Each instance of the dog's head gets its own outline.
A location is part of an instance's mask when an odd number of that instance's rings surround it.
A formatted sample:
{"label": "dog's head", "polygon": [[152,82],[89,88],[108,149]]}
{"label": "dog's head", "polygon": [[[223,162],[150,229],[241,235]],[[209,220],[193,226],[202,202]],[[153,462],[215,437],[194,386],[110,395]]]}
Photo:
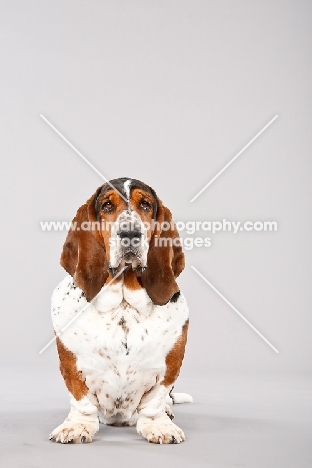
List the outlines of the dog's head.
{"label": "dog's head", "polygon": [[114,277],[120,270],[126,266],[134,271],[139,278],[140,283],[146,290],[153,303],[159,305],[165,305],[179,290],[175,278],[180,274],[184,267],[184,256],[180,243],[180,239],[169,209],[165,207],[152,188],[138,180],[126,178],[120,178],[111,181],[98,188],[93,196],[82,206],[78,210],[66,239],[61,257],[61,264],[70,275],[74,276],[75,284],[83,290],[88,301],[92,300],[101,289],[109,277]]}

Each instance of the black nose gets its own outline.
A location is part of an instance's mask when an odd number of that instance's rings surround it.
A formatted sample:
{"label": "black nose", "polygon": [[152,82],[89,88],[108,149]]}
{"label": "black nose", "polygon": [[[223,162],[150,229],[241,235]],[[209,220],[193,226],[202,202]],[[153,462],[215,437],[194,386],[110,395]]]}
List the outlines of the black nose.
{"label": "black nose", "polygon": [[116,233],[121,237],[119,238],[123,239],[127,238],[131,240],[134,239],[141,239],[139,238],[143,235],[142,234],[139,230],[120,230]]}

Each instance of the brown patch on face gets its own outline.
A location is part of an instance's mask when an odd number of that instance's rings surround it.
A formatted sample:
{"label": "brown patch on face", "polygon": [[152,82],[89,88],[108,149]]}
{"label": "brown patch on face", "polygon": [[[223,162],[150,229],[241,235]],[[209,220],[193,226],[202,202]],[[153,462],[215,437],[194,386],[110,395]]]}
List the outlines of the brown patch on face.
{"label": "brown patch on face", "polygon": [[128,289],[133,291],[136,290],[142,289],[142,284],[140,280],[137,276],[135,272],[130,268],[129,268],[125,271],[124,276],[124,286]]}
{"label": "brown patch on face", "polygon": [[112,189],[110,189],[98,196],[96,203],[97,220],[100,222],[100,234],[106,247],[107,253],[107,258],[109,258],[110,252],[110,245],[109,241],[111,236],[111,230],[112,224],[116,222],[117,219],[121,212],[127,208],[127,204],[126,203],[117,192]]}
{"label": "brown patch on face", "polygon": [[156,201],[152,195],[146,191],[142,189],[134,188],[131,193],[130,204],[132,209],[137,212],[141,219],[143,223],[148,223],[147,237],[149,241],[151,237],[153,232],[152,220],[153,222],[153,217]]}
{"label": "brown patch on face", "polygon": [[[101,289],[107,280],[109,281],[113,278],[109,276],[108,268],[109,254],[109,242],[111,230],[111,226],[116,220],[119,214],[127,207],[126,203],[117,192],[110,188],[102,193],[101,192],[105,184],[96,190],[95,194],[83,205],[79,208],[75,217],[73,218],[72,225],[75,229],[71,228],[64,243],[61,259],[61,264],[68,273],[74,278],[75,284],[81,288],[85,294],[87,300],[91,301]],[[107,202],[111,204],[111,211],[104,207]]]}
{"label": "brown patch on face", "polygon": [[74,397],[78,401],[82,399],[88,392],[88,387],[83,379],[81,371],[78,371],[76,365],[76,358],[72,352],[67,349],[57,336],[56,341],[60,362],[60,370],[63,377],[66,385],[69,391]]}
{"label": "brown patch on face", "polygon": [[166,372],[163,380],[161,384],[167,387],[173,384],[177,378],[179,374],[182,363],[184,356],[185,348],[187,340],[187,334],[189,321],[187,320],[182,328],[182,332],[180,336],[171,350],[166,357]]}

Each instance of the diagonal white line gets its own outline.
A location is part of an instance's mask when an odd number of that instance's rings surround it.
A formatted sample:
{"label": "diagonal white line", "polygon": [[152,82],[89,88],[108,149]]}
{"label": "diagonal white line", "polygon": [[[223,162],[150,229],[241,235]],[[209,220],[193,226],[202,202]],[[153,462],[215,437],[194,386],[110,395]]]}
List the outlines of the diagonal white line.
{"label": "diagonal white line", "polygon": [[226,298],[208,281],[194,266],[191,266],[192,269],[210,286],[227,304],[240,316],[249,326],[251,328],[272,348],[276,353],[280,353],[279,352],[261,333],[243,316]]}
{"label": "diagonal white line", "polygon": [[69,141],[50,121],[45,117],[41,114],[40,115],[40,116],[57,134],[75,151],[92,169],[106,182],[120,195],[123,200],[127,202],[127,200],[113,185],[83,154],[71,143]]}
{"label": "diagonal white line", "polygon": [[278,118],[278,114],[263,127],[261,131],[257,133],[241,151],[234,157],[230,160],[230,162],[225,165],[222,170],[217,173],[210,181],[210,182],[203,187],[190,201],[191,203],[197,199],[217,178],[242,154],[266,129]]}
{"label": "diagonal white line", "polygon": [[113,281],[121,275],[128,267],[129,266],[125,266],[118,274],[113,277],[111,281],[104,286],[97,295],[80,310],[78,314],[73,317],[61,330],[61,331],[56,334],[53,339],[52,339],[40,350],[39,354],[42,354],[56,339],[58,337],[82,314],[82,312],[88,308],[90,304],[91,304],[95,301],[97,297],[105,291],[109,285],[113,283]]}

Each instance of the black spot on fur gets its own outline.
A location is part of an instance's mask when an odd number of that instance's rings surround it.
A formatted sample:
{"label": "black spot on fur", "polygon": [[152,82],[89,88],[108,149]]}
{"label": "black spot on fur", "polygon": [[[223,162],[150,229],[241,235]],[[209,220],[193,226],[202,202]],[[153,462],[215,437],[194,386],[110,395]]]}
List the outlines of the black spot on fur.
{"label": "black spot on fur", "polygon": [[174,418],[174,417],[173,413],[166,412],[167,416],[171,419],[169,420],[173,420]]}
{"label": "black spot on fur", "polygon": [[178,299],[180,295],[180,291],[177,292],[171,297],[170,302],[174,302],[173,303],[177,302]]}

